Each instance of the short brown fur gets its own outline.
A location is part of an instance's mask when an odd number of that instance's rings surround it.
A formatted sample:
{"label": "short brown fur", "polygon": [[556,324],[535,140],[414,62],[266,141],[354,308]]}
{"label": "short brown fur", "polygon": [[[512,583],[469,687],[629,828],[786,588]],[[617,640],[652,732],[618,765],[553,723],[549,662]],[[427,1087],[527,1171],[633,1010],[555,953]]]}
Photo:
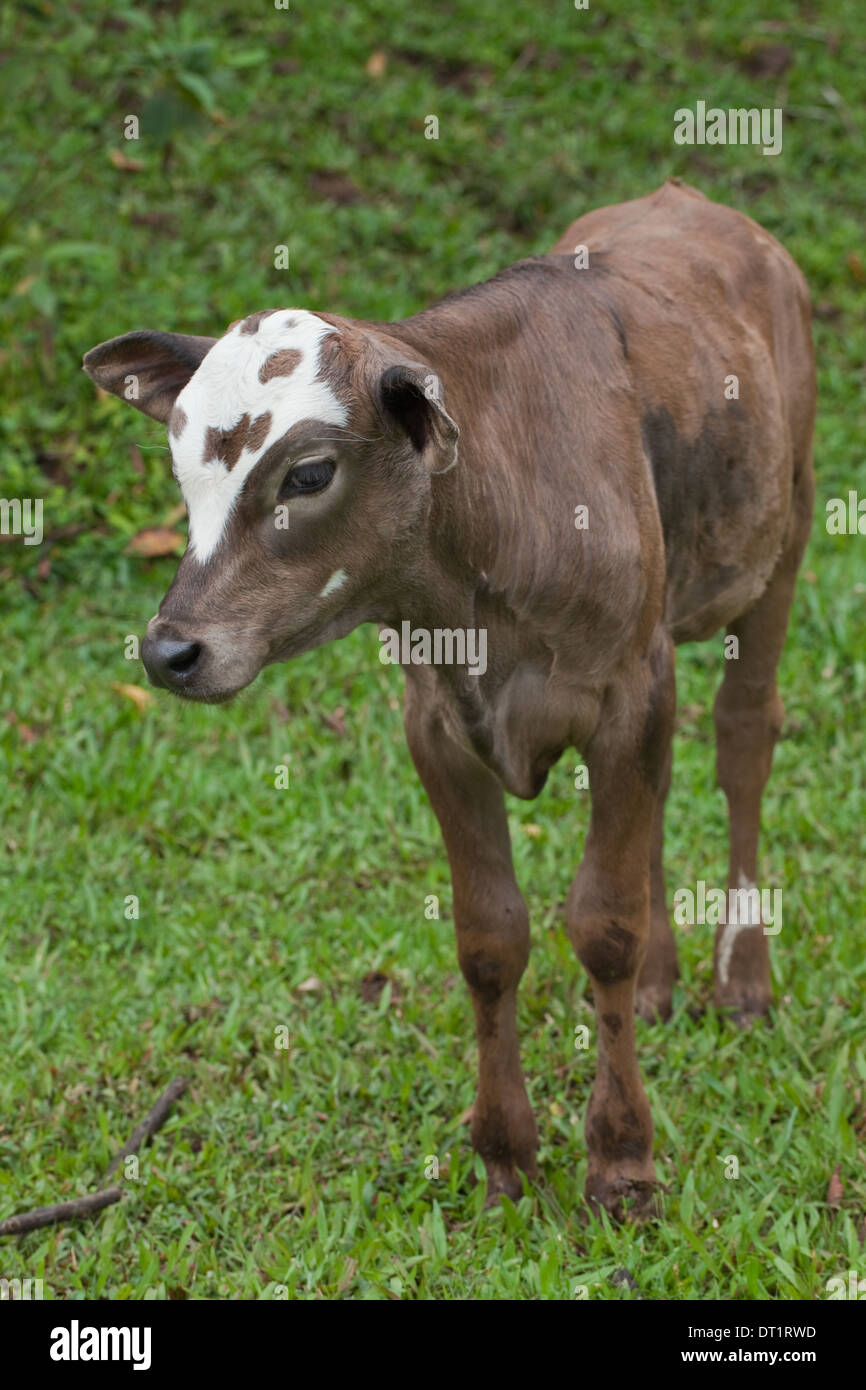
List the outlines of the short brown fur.
{"label": "short brown fur", "polygon": [[[471,1135],[486,1164],[490,1196],[521,1193],[521,1173],[534,1174],[538,1136],[521,1073],[515,996],[529,953],[529,917],[514,876],[504,793],[535,798],[564,748],[577,747],[588,769],[592,811],[584,858],[569,892],[565,924],[591,979],[598,1019],[596,1077],[587,1112],[588,1197],[614,1213],[650,1202],[653,1193],[652,1122],[637,1063],[634,1016],[668,1017],[678,968],[662,872],[663,810],[671,775],[675,643],[725,632],[739,638],[739,660],[725,661],[715,712],[719,778],[730,812],[730,884],[756,880],[760,800],[784,714],[775,681],[797,572],[811,526],[815,381],[808,292],[797,266],[771,236],[749,219],[673,181],[646,198],[589,213],[574,223],[552,250],[397,324],[364,323],[323,313],[338,332],[323,344],[320,371],[349,411],[346,430],[301,421],[253,469],[218,553],[205,567],[187,555],[142,648],[153,677],[193,699],[221,699],[250,681],[264,663],[287,658],[366,622],[485,630],[489,663],[480,679],[458,667],[406,666],[405,726],[411,753],[441,827],[450,860],[458,955],[475,1010],[480,1074]],[[150,413],[165,412],[206,341],[139,333],[95,349],[85,364],[101,384],[121,382],[127,356],[146,362]],[[716,956],[715,1002],[741,1018],[765,1012],[771,1003],[767,938],[757,925],[739,932],[729,958]],[[320,498],[294,503],[292,526],[280,536],[268,520],[278,482],[293,457],[328,451],[337,462],[336,482]],[[156,657],[164,639],[201,644],[200,663],[169,681]],[[332,597],[324,582],[340,566],[346,581]],[[574,260],[579,246],[589,247],[588,267]],[[588,527],[574,526],[580,507],[587,507]]]}

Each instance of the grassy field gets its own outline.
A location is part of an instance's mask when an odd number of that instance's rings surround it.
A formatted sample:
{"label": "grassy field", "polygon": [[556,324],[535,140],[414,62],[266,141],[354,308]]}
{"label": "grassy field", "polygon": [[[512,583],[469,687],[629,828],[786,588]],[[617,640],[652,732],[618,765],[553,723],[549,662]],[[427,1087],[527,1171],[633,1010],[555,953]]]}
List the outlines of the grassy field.
{"label": "grassy field", "polygon": [[[365,4],[63,4],[45,1],[2,8],[2,66],[0,495],[45,499],[43,545],[0,536],[0,826],[0,1031],[0,1216],[85,1193],[174,1075],[191,1083],[118,1203],[94,1219],[0,1241],[0,1277],[41,1277],[53,1299],[481,1299],[820,1299],[830,1277],[866,1268],[866,1049],[863,855],[866,537],[827,534],[825,501],[866,489],[866,272],[863,265],[866,20],[859,0],[806,4],[725,0],[700,15],[684,0],[653,6],[451,0],[432,6]],[[375,628],[267,673],[232,707],[204,710],[155,697],[141,707],[117,686],[146,684],[140,663],[124,656],[169,584],[176,561],[129,551],[142,527],[183,527],[161,428],[110,398],[98,399],[79,362],[92,344],[136,326],[212,334],[256,308],[299,304],[374,319],[397,318],[552,242],[582,210],[648,192],[671,174],[751,214],[787,244],[812,286],[820,373],[817,515],[780,676],[789,718],[765,801],[760,883],[785,890],[785,928],[772,944],[776,1012],[744,1034],[710,1011],[711,928],[681,930],[682,979],[671,1024],[637,1027],[666,1196],[664,1219],[635,1229],[588,1217],[581,1196],[586,1164],[582,1128],[595,1054],[574,1049],[574,1026],[593,1022],[588,984],[564,934],[562,906],[588,820],[566,756],[537,804],[510,802],[517,871],[533,916],[533,954],[520,997],[525,1066],[541,1132],[543,1183],[488,1213],[467,1136],[476,1058],[468,995],[456,967],[445,850],[403,744],[400,673],[379,663]],[[722,639],[679,652],[680,709],[667,837],[668,888],[725,881],[727,820],[715,779],[711,711]],[[784,108],[784,151],[673,144],[673,110],[696,104]],[[127,114],[139,115],[140,140],[123,138]],[[274,246],[289,246],[290,269],[274,269]],[[423,138],[427,115],[439,116],[439,141]],[[427,895],[440,897],[440,920],[425,917]],[[278,764],[290,768],[288,789],[274,787]]]}

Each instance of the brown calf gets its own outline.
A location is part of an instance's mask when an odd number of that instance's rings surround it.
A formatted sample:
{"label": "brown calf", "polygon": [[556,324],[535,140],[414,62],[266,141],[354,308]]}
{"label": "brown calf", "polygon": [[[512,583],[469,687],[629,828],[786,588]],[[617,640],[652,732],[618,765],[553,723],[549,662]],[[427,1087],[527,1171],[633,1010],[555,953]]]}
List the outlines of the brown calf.
{"label": "brown calf", "polygon": [[[441,826],[450,859],[459,960],[474,1003],[479,1051],[479,1087],[471,1137],[486,1164],[490,1195],[521,1192],[519,1173],[534,1174],[537,1133],[521,1073],[515,1017],[517,988],[528,959],[530,924],[513,872],[504,791],[533,799],[566,747],[581,749],[589,773],[592,813],[585,854],[566,903],[568,932],[592,982],[598,1025],[598,1071],[587,1112],[588,1196],[616,1213],[647,1201],[654,1182],[651,1117],[636,1061],[634,1015],[667,1017],[678,969],[662,874],[663,811],[670,775],[675,699],[674,644],[723,632],[739,639],[739,659],[727,661],[715,706],[718,776],[730,810],[730,886],[755,884],[761,797],[783,715],[775,679],[797,571],[810,528],[815,387],[808,292],[799,270],[778,243],[751,220],[673,181],[646,198],[590,213],[575,223],[553,249],[399,323],[370,323],[298,310],[262,312],[233,325],[220,340],[144,331],[114,339],[87,353],[85,367],[96,382],[168,424],[174,464],[190,513],[190,545],[142,647],[151,680],[193,700],[222,701],[253,680],[259,670],[372,621],[398,631],[486,634],[483,664],[433,664],[422,642],[406,672],[405,726],[411,753]],[[770,1004],[768,944],[758,916],[717,931],[715,1002],[741,1016],[762,1013]]]}

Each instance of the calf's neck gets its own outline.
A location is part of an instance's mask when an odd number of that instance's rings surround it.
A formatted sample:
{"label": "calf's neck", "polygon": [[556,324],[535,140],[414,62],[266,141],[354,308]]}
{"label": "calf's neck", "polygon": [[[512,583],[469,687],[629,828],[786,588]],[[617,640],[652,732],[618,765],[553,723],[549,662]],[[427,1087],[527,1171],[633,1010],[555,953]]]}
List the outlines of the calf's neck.
{"label": "calf's neck", "polygon": [[[372,323],[298,309],[255,312],[215,339],[143,330],[112,339],[88,352],[83,365],[96,382],[167,425],[174,467],[189,512],[190,544],[141,647],[151,681],[189,699],[220,702],[250,683],[260,670],[372,622],[393,630],[485,633],[485,669],[455,662],[406,664],[405,728],[412,757],[441,827],[450,861],[458,953],[475,1012],[480,1072],[471,1136],[486,1165],[490,1196],[517,1194],[536,1168],[537,1131],[520,1068],[515,996],[529,953],[529,919],[513,870],[504,794],[535,798],[564,749],[577,748],[587,767],[592,813],[584,854],[565,907],[568,933],[592,983],[597,1020],[597,1069],[586,1118],[587,1196],[616,1214],[646,1205],[653,1193],[652,1122],[636,1059],[634,1015],[667,1017],[678,968],[661,864],[675,704],[674,644],[725,634],[731,642],[715,703],[718,777],[730,815],[729,885],[736,890],[755,884],[761,798],[784,713],[775,680],[797,572],[811,524],[815,383],[808,290],[793,260],[757,223],[672,180],[650,196],[584,215],[554,247],[399,323]],[[767,1011],[771,1001],[767,940],[759,917],[717,926],[714,1003],[741,1018]]]}

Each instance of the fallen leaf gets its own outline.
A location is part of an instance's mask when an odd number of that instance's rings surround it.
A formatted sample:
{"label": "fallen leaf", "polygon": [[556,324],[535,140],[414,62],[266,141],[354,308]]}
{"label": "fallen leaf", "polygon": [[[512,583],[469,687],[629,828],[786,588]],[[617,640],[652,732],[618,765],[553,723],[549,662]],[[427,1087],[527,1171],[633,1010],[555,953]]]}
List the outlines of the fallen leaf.
{"label": "fallen leaf", "polygon": [[826,1204],[831,1207],[839,1207],[844,1193],[844,1187],[839,1174],[840,1165],[837,1165],[833,1172],[829,1183],[826,1200]]}
{"label": "fallen leaf", "polygon": [[326,170],[317,170],[309,177],[308,184],[310,191],[318,197],[327,199],[339,205],[348,206],[363,199],[363,192],[351,178],[336,171]]}
{"label": "fallen leaf", "polygon": [[133,702],[136,706],[142,712],[153,703],[154,696],[147,690],[137,685],[118,682],[112,682],[112,688],[117,692]]}
{"label": "fallen leaf", "polygon": [[14,711],[6,711],[5,717],[7,724],[17,729],[21,741],[28,744],[38,740],[39,733],[26,723],[20,720]]}
{"label": "fallen leaf", "polygon": [[794,61],[794,54],[788,45],[746,40],[742,46],[746,51],[741,61],[741,65],[745,72],[754,77],[778,77],[783,75]]}
{"label": "fallen leaf", "polygon": [[146,226],[157,232],[168,235],[175,233],[176,221],[172,214],[161,210],[147,210],[132,213],[130,219],[134,225]]}
{"label": "fallen leaf", "polygon": [[381,50],[375,50],[369,57],[365,66],[365,70],[369,76],[377,79],[383,76],[387,67],[387,58],[385,53]]}
{"label": "fallen leaf", "polygon": [[141,477],[145,474],[145,467],[143,458],[140,449],[136,444],[132,443],[129,447],[130,460],[133,471]]}
{"label": "fallen leaf", "polygon": [[846,256],[846,263],[856,281],[861,284],[866,283],[866,271],[860,258],[856,252],[851,251]]}
{"label": "fallen leaf", "polygon": [[539,838],[541,834],[541,827],[535,824],[524,824],[522,828],[527,835],[532,838]]}
{"label": "fallen leaf", "polygon": [[342,737],[346,736],[347,730],[344,720],[345,708],[341,706],[335,709],[332,715],[323,715],[323,722],[339,736]]}
{"label": "fallen leaf", "polygon": [[126,553],[146,558],[162,557],[177,554],[184,546],[184,539],[182,535],[164,526],[143,528],[134,536],[126,548]]}
{"label": "fallen leaf", "polygon": [[401,48],[394,51],[394,56],[431,74],[439,85],[452,86],[464,93],[471,93],[479,83],[487,86],[493,79],[493,69],[486,65],[469,62],[461,58],[438,58],[426,51],[410,48]]}
{"label": "fallen leaf", "polygon": [[[359,991],[362,999],[365,1003],[373,1004],[377,1003],[389,982],[389,976],[379,971],[371,971],[364,976],[360,983]],[[397,992],[392,984],[392,997],[396,998]]]}
{"label": "fallen leaf", "polygon": [[143,169],[143,165],[141,161],[131,158],[125,154],[119,149],[115,149],[109,152],[109,158],[112,165],[117,169],[126,172],[138,172]]}
{"label": "fallen leaf", "polygon": [[317,977],[311,976],[296,987],[296,992],[313,992],[323,989],[322,981]]}

